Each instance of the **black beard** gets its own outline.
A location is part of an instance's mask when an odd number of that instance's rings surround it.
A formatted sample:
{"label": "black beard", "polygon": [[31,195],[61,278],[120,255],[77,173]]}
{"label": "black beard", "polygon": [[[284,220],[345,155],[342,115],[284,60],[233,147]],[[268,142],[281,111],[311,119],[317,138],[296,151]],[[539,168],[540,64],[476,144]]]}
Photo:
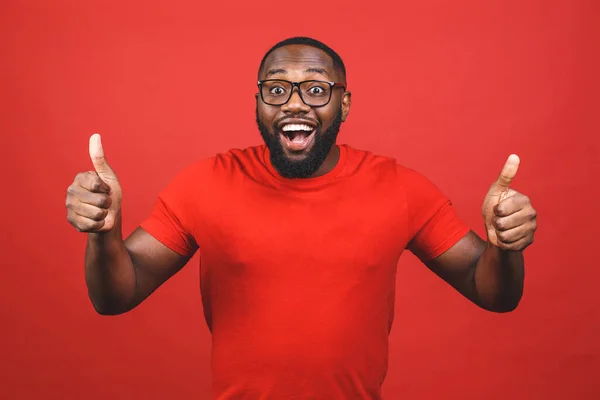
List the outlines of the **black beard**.
{"label": "black beard", "polygon": [[261,122],[258,116],[258,109],[256,112],[256,119],[260,133],[270,153],[270,159],[273,166],[283,178],[308,178],[314,175],[319,168],[323,163],[336,141],[342,122],[342,111],[341,106],[336,116],[330,127],[322,134],[320,126],[316,129],[313,146],[305,158],[299,161],[291,160],[285,155],[277,127],[274,125],[271,132],[266,125]]}

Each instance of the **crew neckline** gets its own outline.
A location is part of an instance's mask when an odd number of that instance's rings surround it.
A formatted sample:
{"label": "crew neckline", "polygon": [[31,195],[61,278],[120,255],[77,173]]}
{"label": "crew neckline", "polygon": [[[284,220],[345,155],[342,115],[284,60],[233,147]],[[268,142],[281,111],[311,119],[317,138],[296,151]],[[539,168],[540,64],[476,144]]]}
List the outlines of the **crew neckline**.
{"label": "crew neckline", "polygon": [[267,146],[264,146],[263,157],[263,161],[271,176],[283,185],[287,187],[301,189],[309,189],[318,187],[333,181],[343,169],[346,164],[347,156],[347,148],[343,145],[337,145],[339,152],[339,158],[336,164],[332,169],[332,170],[318,177],[306,178],[283,178],[271,163],[269,150]]}

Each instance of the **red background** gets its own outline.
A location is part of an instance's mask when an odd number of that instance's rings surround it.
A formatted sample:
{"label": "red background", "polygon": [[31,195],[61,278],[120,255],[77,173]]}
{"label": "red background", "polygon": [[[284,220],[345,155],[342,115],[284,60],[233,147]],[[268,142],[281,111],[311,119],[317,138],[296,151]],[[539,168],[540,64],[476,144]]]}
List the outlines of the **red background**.
{"label": "red background", "polygon": [[479,211],[483,196],[511,151],[521,155],[522,163],[513,187],[530,196],[540,215],[535,245],[526,251],[527,276],[524,299],[516,312],[504,315],[485,313],[467,302],[406,253],[400,263],[395,324],[391,336],[390,370],[383,390],[387,399],[591,399],[600,397],[598,269],[595,254],[598,232],[598,125],[597,57],[599,8],[594,1],[546,1],[282,2],[123,2],[3,1],[1,8],[1,117],[2,225],[0,398],[13,399],[163,399],[206,399],[210,383],[210,335],[204,323],[199,292],[198,257],[142,305],[123,317],[96,316],[86,294],[82,264],[85,238],[68,225],[64,205],[66,190],[77,172],[92,168],[87,151],[89,134],[102,132],[106,154],[124,186],[124,231],[129,234],[148,213],[158,192],[180,168],[201,157],[261,142],[253,117],[256,70],[264,52],[274,43],[291,35],[310,35],[331,45],[345,58],[354,107],[340,135],[341,142],[398,158],[403,164],[423,172],[452,198],[460,215],[481,235],[484,229]]}

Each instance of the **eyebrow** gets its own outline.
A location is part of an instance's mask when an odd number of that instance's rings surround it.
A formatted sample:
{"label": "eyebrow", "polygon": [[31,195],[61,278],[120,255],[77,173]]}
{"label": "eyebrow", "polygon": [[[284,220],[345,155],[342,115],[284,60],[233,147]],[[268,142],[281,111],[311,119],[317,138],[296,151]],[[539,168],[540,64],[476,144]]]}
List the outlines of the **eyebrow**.
{"label": "eyebrow", "polygon": [[287,74],[287,71],[283,69],[271,69],[266,73],[266,77],[269,77],[270,75],[281,74]]}
{"label": "eyebrow", "polygon": [[324,69],[320,68],[310,68],[306,70],[305,71],[305,72],[310,73],[318,73],[326,76],[329,77],[329,76],[328,72]]}
{"label": "eyebrow", "polygon": [[[307,73],[318,73],[324,75],[328,77],[330,76],[326,70],[321,68],[309,68],[304,71]],[[283,69],[270,69],[266,74],[265,78],[266,77],[277,74],[287,74],[287,70]]]}

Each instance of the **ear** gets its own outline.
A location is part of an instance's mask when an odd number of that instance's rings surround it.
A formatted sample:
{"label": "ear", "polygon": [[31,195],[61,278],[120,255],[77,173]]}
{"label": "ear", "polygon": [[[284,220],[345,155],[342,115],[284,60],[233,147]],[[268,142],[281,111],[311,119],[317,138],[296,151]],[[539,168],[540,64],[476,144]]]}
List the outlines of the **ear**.
{"label": "ear", "polygon": [[342,99],[342,121],[346,121],[347,118],[350,111],[351,105],[351,92],[347,91],[348,92],[344,92]]}

